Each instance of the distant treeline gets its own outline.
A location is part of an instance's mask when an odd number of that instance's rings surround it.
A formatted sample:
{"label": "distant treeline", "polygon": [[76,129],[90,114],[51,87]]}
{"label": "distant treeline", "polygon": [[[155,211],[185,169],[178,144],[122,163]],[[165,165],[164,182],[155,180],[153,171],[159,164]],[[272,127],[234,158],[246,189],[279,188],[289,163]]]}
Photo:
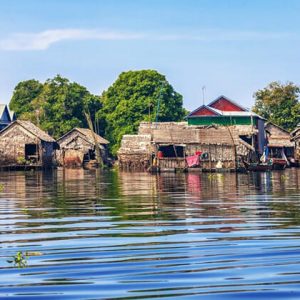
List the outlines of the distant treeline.
{"label": "distant treeline", "polygon": [[187,112],[183,107],[182,95],[176,92],[163,75],[153,70],[122,72],[115,82],[101,95],[93,95],[86,88],[59,75],[42,83],[34,79],[20,82],[15,88],[9,107],[16,112],[18,118],[30,120],[55,138],[59,137],[75,127],[88,127],[84,112],[89,112],[94,123],[95,131],[109,140],[112,153],[116,154],[123,135],[135,133],[141,121],[182,121]]}
{"label": "distant treeline", "polygon": [[[110,141],[110,147],[113,154],[117,152],[123,135],[136,133],[140,121],[182,121],[187,112],[183,107],[183,100],[182,95],[175,91],[171,84],[167,81],[165,76],[154,70],[143,70],[139,71],[130,71],[121,73],[115,82],[101,95],[93,95],[83,86],[58,75],[42,83],[33,79],[20,82],[15,88],[10,104],[10,109],[16,112],[18,118],[30,120],[55,138],[59,137],[75,127],[88,127],[85,112],[89,113],[94,124],[95,131]],[[288,130],[293,129],[300,121],[299,87],[289,82],[285,84],[274,82],[264,89],[257,91],[254,95],[256,101],[253,110],[270,121]]]}

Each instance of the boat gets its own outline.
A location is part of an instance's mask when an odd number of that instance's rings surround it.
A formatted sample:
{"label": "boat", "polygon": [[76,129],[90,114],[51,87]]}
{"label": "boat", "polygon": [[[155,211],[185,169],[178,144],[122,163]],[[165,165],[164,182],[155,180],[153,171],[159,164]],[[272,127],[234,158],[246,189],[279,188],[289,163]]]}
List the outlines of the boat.
{"label": "boat", "polygon": [[283,158],[272,158],[273,162],[273,169],[276,170],[284,170],[287,166],[287,160]]}
{"label": "boat", "polygon": [[264,172],[272,170],[273,165],[272,162],[262,163],[254,162],[256,163],[251,163],[244,161],[244,164],[247,171],[262,172]]}

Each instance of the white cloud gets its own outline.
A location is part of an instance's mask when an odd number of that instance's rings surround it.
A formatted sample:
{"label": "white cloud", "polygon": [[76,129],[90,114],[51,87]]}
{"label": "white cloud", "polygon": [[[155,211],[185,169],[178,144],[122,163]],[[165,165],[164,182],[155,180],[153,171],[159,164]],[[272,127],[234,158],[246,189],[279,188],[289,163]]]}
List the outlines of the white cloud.
{"label": "white cloud", "polygon": [[69,29],[57,29],[53,30],[47,30],[42,32],[36,33],[20,33],[14,34],[9,38],[0,40],[0,49],[3,50],[45,50],[49,48],[52,44],[62,41],[67,40],[126,40],[139,39],[143,37],[142,35],[134,33],[127,33],[111,31],[97,30]]}
{"label": "white cloud", "polygon": [[52,45],[59,42],[69,40],[100,40],[104,41],[123,40],[142,40],[172,41],[187,40],[203,42],[220,41],[260,41],[274,39],[280,39],[293,38],[293,34],[283,33],[255,32],[249,31],[229,31],[217,29],[211,29],[199,31],[197,33],[177,34],[164,34],[144,33],[146,34],[103,30],[71,29],[55,29],[53,30],[48,30],[36,33],[16,33],[5,39],[0,39],[0,50],[13,50],[17,51],[36,50],[46,50]]}

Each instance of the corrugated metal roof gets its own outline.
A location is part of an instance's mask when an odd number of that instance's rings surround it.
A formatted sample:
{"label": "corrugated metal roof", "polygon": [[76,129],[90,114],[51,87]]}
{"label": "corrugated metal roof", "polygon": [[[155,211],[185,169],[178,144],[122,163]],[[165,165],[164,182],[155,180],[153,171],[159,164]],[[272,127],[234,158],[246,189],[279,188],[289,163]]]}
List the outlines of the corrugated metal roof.
{"label": "corrugated metal roof", "polygon": [[204,116],[198,115],[192,116],[193,114],[194,113],[204,107],[212,111],[217,115],[216,117],[220,116],[224,116],[241,117],[246,117],[244,116],[253,117],[257,117],[263,119],[262,117],[255,113],[251,111],[223,111],[210,107],[206,105],[203,105],[189,114],[188,117],[215,117],[213,116]]}
{"label": "corrugated metal roof", "polygon": [[249,111],[248,109],[242,106],[229,98],[223,95],[220,96],[208,104],[209,107],[213,104],[219,100],[223,98],[230,102],[236,106],[240,108],[245,111]]}

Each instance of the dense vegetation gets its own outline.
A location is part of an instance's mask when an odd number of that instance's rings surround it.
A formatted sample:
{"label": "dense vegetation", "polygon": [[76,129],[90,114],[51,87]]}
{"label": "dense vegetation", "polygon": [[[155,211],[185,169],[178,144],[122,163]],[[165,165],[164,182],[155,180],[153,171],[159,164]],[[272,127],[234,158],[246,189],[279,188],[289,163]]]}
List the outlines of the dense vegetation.
{"label": "dense vegetation", "polygon": [[49,79],[43,84],[35,80],[24,81],[18,84],[15,89],[10,104],[10,108],[16,112],[18,118],[23,119],[30,120],[46,131],[55,138],[59,137],[70,130],[74,127],[87,127],[87,122],[83,111],[89,110],[93,119],[95,114],[101,108],[101,104],[99,97],[95,96],[88,92],[86,88],[80,85],[58,75],[52,79]]}
{"label": "dense vegetation", "polygon": [[[99,133],[109,140],[112,153],[117,153],[123,134],[135,134],[141,121],[181,121],[187,112],[182,106],[182,96],[174,90],[163,75],[153,70],[142,70],[140,71],[130,71],[121,73],[115,82],[100,96],[93,95],[84,87],[58,75],[42,83],[34,79],[21,82],[16,86],[9,107],[16,112],[18,118],[30,120],[56,138],[61,136],[75,127],[88,127],[85,112],[89,112],[94,125]],[[272,82],[266,88],[259,90],[254,94],[255,102],[254,111],[268,120],[288,130],[293,130],[300,121],[300,104],[299,99],[300,87],[292,83],[282,84],[278,82]]]}
{"label": "dense vegetation", "polygon": [[122,73],[111,87],[100,96],[93,95],[84,87],[58,75],[52,79],[48,79],[44,84],[34,80],[29,80],[21,82],[16,86],[9,107],[16,112],[18,118],[30,120],[54,137],[58,138],[74,127],[88,127],[87,121],[84,112],[88,111],[97,130],[109,140],[112,152],[116,154],[123,134],[131,134],[136,132],[140,121],[177,121],[182,120],[186,112],[182,107],[182,96],[174,91],[173,87],[169,84],[164,76],[153,70],[144,70],[140,71],[131,71]]}
{"label": "dense vegetation", "polygon": [[254,111],[263,117],[287,130],[293,130],[300,121],[300,104],[299,99],[300,87],[290,82],[283,84],[279,82],[271,82],[265,89],[259,90],[254,94],[255,99],[255,105],[253,109]]}
{"label": "dense vegetation", "polygon": [[119,147],[121,139],[124,134],[131,134],[136,132],[141,121],[173,121],[178,121],[182,120],[186,112],[182,106],[183,103],[181,95],[174,91],[173,87],[169,84],[164,76],[153,70],[144,70],[140,71],[131,71],[121,73],[118,78],[108,90],[104,92],[101,98],[103,107],[97,115],[100,120],[105,121],[102,126],[105,130],[105,136],[110,142],[112,146],[112,153],[115,154]]}

